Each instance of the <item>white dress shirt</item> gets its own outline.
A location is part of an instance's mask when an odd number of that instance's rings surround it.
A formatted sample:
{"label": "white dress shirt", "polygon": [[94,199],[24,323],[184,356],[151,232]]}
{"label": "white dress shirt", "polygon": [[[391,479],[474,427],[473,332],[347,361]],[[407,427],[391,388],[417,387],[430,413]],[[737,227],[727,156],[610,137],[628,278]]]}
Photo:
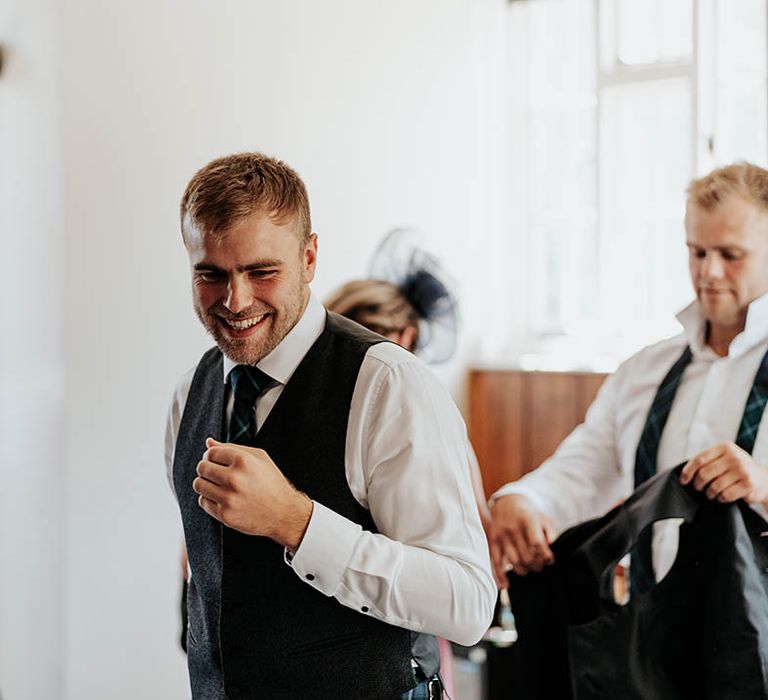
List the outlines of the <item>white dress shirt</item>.
{"label": "white dress shirt", "polygon": [[[345,605],[396,626],[438,635],[465,645],[474,644],[490,625],[496,596],[487,546],[472,493],[467,457],[468,445],[464,423],[448,393],[419,359],[394,343],[372,345],[362,363],[352,398],[345,447],[345,475],[354,498],[370,512],[380,533],[374,534],[316,502],[300,548],[285,559],[302,581]],[[277,382],[256,401],[256,428],[261,426],[297,367],[325,326],[325,309],[312,295],[305,313],[276,349],[258,363],[258,367]],[[165,455],[168,478],[173,489],[172,466],[176,438],[194,370],[183,376],[174,393],[167,422]],[[225,356],[223,382],[236,364]],[[232,401],[230,397],[226,416],[231,414]]]}
{"label": "white dress shirt", "polygon": [[[605,381],[588,411],[584,422],[563,441],[553,456],[518,481],[505,485],[493,495],[492,500],[511,493],[521,493],[552,518],[559,532],[583,521],[603,514],[632,492],[636,450],[651,405],[661,381],[688,343],[692,351],[692,361],[685,370],[660,440],[656,470],[663,473],[719,442],[735,441],[747,398],[763,356],[768,348],[768,297],[767,293],[753,302],[749,307],[744,331],[733,339],[726,357],[720,357],[705,344],[706,323],[695,301],[677,316],[685,331],[680,335],[645,348],[626,361]],[[672,565],[677,549],[677,528],[660,523],[655,526],[653,557],[657,579],[663,577]],[[768,466],[768,414],[767,410],[762,418],[753,451],[755,462]]]}

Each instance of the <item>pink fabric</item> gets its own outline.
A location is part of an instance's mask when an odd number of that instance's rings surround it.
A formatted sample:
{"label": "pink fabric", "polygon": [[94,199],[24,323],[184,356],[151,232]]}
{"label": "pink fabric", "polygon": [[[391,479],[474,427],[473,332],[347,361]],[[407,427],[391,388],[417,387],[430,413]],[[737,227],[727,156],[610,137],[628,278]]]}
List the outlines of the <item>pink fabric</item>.
{"label": "pink fabric", "polygon": [[438,638],[439,653],[440,661],[440,675],[446,692],[448,697],[455,698],[454,691],[453,658],[452,650],[450,644],[446,639]]}

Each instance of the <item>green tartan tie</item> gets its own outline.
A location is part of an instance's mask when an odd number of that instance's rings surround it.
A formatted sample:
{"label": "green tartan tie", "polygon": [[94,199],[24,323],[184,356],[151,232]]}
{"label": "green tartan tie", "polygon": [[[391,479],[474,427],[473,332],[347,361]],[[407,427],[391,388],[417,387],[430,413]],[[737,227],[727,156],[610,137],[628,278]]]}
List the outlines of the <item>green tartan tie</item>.
{"label": "green tartan tie", "polygon": [[672,405],[684,371],[692,359],[690,347],[686,346],[683,352],[670,369],[660,385],[654,398],[645,423],[638,446],[636,454],[634,477],[634,484],[635,488],[656,474],[657,455],[662,433],[666,424]]}
{"label": "green tartan tie", "polygon": [[227,438],[227,442],[245,445],[252,445],[256,435],[255,404],[257,399],[271,382],[271,378],[256,367],[247,365],[237,365],[230,371],[229,380],[234,396],[234,400]]}
{"label": "green tartan tie", "polygon": [[[636,453],[634,476],[634,484],[635,488],[657,473],[657,455],[662,433],[666,424],[674,399],[685,369],[693,358],[690,347],[686,346],[683,352],[670,369],[662,381],[654,398],[643,429]],[[641,532],[638,540],[631,554],[630,577],[630,589],[633,594],[644,593],[653,586],[655,578],[653,572],[651,551],[653,528],[650,526]]]}
{"label": "green tartan tie", "polygon": [[757,433],[768,398],[768,352],[766,352],[754,380],[745,408],[737,435],[736,444],[750,454],[752,453]]}

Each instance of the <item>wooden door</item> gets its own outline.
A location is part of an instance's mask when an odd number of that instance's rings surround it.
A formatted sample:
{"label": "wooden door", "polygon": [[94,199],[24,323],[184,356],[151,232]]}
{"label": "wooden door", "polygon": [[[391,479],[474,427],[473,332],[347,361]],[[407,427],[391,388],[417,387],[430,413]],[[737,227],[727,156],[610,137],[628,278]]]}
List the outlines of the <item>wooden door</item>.
{"label": "wooden door", "polygon": [[519,478],[536,467],[553,453],[562,440],[583,420],[585,413],[605,378],[606,374],[566,372],[527,372],[515,370],[471,370],[469,378],[469,435],[478,457],[487,495],[491,494],[502,485]]}

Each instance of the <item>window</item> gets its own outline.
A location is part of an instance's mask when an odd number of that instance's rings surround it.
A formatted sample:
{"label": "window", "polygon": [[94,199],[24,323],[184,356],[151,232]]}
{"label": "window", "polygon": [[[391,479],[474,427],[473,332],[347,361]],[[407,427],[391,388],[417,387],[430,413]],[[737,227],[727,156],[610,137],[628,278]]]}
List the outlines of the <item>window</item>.
{"label": "window", "polygon": [[592,356],[595,343],[615,356],[623,356],[645,343],[678,331],[673,315],[692,298],[683,236],[684,192],[689,181],[719,165],[742,159],[765,166],[768,134],[766,76],[766,0],[519,0],[510,4],[511,84],[513,181],[525,185],[514,196],[515,220],[528,252],[529,336],[537,341],[569,338],[576,343],[588,339]]}

